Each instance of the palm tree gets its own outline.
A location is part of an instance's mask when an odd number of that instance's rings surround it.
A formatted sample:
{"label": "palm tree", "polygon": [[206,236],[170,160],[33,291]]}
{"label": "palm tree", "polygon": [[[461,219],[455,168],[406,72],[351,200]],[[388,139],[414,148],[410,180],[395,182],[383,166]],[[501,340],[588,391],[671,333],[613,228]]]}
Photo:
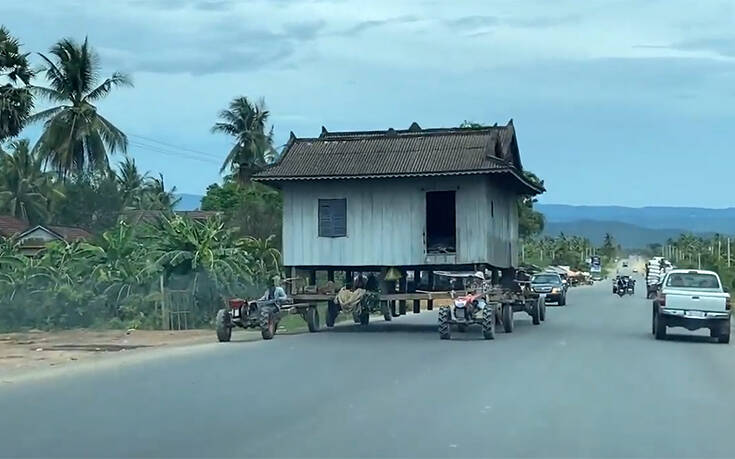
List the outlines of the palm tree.
{"label": "palm tree", "polygon": [[[18,135],[23,128],[33,108],[33,96],[26,86],[30,84],[33,74],[27,59],[28,53],[21,53],[19,41],[11,36],[9,32],[4,26],[0,26],[0,76],[8,80],[3,84],[0,80],[0,142],[6,139]],[[20,82],[24,86],[17,86]]]}
{"label": "palm tree", "polygon": [[142,191],[140,207],[146,210],[157,210],[172,211],[179,202],[181,198],[176,198],[176,186],[172,187],[170,190],[166,191],[163,175],[160,173],[158,178],[151,178],[147,179]]}
{"label": "palm tree", "polygon": [[245,184],[249,183],[251,176],[264,168],[267,164],[266,157],[272,149],[273,128],[266,134],[266,125],[269,113],[265,106],[263,98],[256,103],[251,103],[247,97],[238,97],[231,101],[228,109],[222,110],[219,114],[220,121],[211,128],[212,133],[225,133],[235,138],[235,142],[221,168],[220,173],[230,168],[235,174],[239,182]]}
{"label": "palm tree", "polygon": [[100,114],[94,104],[109,94],[113,88],[121,86],[132,86],[131,79],[123,73],[115,72],[108,78],[98,85],[99,58],[89,46],[86,38],[81,45],[70,39],[62,39],[50,49],[51,58],[40,54],[45,63],[45,75],[51,87],[32,86],[34,93],[60,105],[38,112],[30,117],[29,121],[45,120],[43,133],[34,147],[57,172],[60,177],[86,170],[109,170],[108,154],[127,150],[127,136]]}
{"label": "palm tree", "polygon": [[123,200],[124,206],[128,208],[139,208],[143,192],[146,186],[146,181],[149,179],[148,172],[142,174],[138,168],[134,159],[127,156],[119,165],[119,171],[115,174]]}
{"label": "palm tree", "polygon": [[27,139],[11,142],[12,152],[0,155],[0,211],[32,223],[41,223],[48,217],[49,195],[60,193],[42,168],[42,163],[38,156],[32,153]]}

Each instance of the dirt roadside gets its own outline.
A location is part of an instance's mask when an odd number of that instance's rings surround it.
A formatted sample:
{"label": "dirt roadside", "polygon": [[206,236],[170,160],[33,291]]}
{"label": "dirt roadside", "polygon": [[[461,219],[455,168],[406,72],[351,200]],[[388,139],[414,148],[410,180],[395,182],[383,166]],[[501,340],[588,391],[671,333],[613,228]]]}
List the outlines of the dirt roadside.
{"label": "dirt roadside", "polygon": [[[142,353],[155,349],[174,348],[215,342],[214,330],[157,331],[151,330],[65,330],[52,332],[34,331],[0,334],[0,382],[7,382],[23,375],[52,368],[76,366],[116,358],[125,355]],[[244,340],[258,338],[260,334],[244,332],[240,338]]]}

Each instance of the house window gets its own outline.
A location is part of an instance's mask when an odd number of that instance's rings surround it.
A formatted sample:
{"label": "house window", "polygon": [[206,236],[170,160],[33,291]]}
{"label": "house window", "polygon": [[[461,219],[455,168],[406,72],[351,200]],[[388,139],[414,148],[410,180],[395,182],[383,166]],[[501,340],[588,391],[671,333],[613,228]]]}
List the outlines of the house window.
{"label": "house window", "polygon": [[319,237],[346,237],[346,199],[318,199],[318,229]]}

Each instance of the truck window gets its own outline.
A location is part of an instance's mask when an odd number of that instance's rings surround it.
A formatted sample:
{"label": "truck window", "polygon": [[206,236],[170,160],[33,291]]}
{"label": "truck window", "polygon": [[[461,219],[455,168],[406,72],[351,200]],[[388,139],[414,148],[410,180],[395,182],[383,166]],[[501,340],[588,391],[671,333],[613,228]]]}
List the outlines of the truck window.
{"label": "truck window", "polygon": [[720,285],[717,277],[711,274],[695,273],[674,273],[669,276],[666,285],[667,287],[680,288],[694,288],[715,289],[719,289]]}

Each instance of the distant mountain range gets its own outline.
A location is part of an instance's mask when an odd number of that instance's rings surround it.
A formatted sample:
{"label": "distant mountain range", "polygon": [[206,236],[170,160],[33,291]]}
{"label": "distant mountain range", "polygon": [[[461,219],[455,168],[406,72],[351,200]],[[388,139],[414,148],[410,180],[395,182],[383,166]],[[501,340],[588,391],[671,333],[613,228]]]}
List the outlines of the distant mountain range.
{"label": "distant mountain range", "polygon": [[184,211],[199,210],[201,205],[201,199],[204,197],[201,195],[188,194],[180,193],[175,196],[180,199],[179,203],[176,206],[175,210]]}
{"label": "distant mountain range", "polygon": [[576,206],[556,204],[537,204],[536,209],[543,213],[546,219],[544,234],[556,236],[561,232],[570,235],[581,235],[598,244],[603,240],[605,233],[610,233],[623,246],[629,248],[641,248],[650,243],[663,243],[669,238],[675,238],[686,231],[706,236],[716,233],[727,234],[735,234],[735,208],[715,209],[684,207],[653,207],[635,208],[616,206]]}
{"label": "distant mountain range", "polygon": [[638,208],[614,206],[576,206],[557,204],[537,204],[535,208],[544,214],[548,222],[569,222],[583,220],[588,220],[626,223],[652,229],[678,229],[694,232],[707,232],[729,234],[735,234],[735,208],[715,209],[688,207],[646,207]]}

